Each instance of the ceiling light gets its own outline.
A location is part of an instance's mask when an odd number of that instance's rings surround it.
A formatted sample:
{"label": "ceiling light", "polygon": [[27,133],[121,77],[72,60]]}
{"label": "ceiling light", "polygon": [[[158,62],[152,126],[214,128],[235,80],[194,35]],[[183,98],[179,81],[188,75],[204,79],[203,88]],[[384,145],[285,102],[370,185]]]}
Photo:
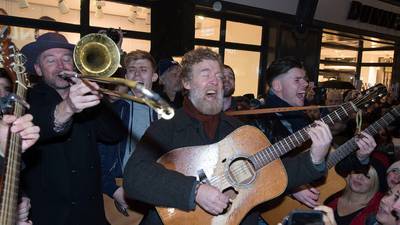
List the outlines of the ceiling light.
{"label": "ceiling light", "polygon": [[105,6],[105,1],[101,0],[96,0],[96,6],[95,17],[98,18],[102,18],[104,16],[102,8],[103,7]]}
{"label": "ceiling light", "polygon": [[221,1],[215,1],[212,5],[213,10],[217,12],[220,12],[222,9],[222,5]]}
{"label": "ceiling light", "polygon": [[19,8],[25,8],[29,7],[29,4],[27,0],[19,0]]}
{"label": "ceiling light", "polygon": [[69,11],[69,7],[66,5],[65,0],[59,0],[58,3],[58,7],[61,13],[64,14],[68,13]]}
{"label": "ceiling light", "polygon": [[133,6],[130,6],[131,15],[128,17],[128,19],[131,23],[135,23],[136,22],[137,14],[137,7]]}

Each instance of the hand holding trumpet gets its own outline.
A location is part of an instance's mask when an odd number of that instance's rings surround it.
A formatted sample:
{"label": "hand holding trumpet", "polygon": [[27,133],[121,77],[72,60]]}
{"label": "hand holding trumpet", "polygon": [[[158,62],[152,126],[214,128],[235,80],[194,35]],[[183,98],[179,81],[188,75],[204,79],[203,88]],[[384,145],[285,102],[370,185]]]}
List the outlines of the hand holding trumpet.
{"label": "hand holding trumpet", "polygon": [[79,113],[85,109],[98,105],[102,96],[96,91],[100,89],[98,85],[94,82],[87,81],[83,81],[76,77],[76,73],[72,71],[63,71],[59,76],[67,76],[71,83],[68,94],[62,97],[64,100],[56,106],[55,115],[55,124],[63,124],[67,122],[75,113]]}
{"label": "hand holding trumpet", "polygon": [[101,97],[97,91],[94,91],[99,89],[99,87],[96,83],[88,81],[87,82],[83,82],[80,80],[76,78],[72,78],[72,79],[75,83],[70,88],[70,90],[68,96],[65,100],[67,102],[69,111],[73,113],[78,113],[87,108],[93,107],[94,106],[100,103],[100,99]]}

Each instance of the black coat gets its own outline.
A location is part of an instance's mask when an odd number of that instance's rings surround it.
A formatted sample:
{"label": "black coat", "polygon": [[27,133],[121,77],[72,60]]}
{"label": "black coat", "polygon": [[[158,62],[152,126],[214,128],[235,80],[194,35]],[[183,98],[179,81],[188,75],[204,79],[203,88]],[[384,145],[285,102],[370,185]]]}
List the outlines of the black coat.
{"label": "black coat", "polygon": [[[192,210],[195,206],[195,202],[194,189],[196,182],[194,177],[185,176],[177,172],[166,169],[156,162],[158,158],[167,152],[180,147],[195,146],[215,143],[221,140],[237,128],[243,125],[241,122],[233,118],[221,114],[218,128],[215,140],[210,140],[206,135],[200,122],[188,116],[182,108],[176,112],[175,118],[168,120],[160,120],[152,124],[139,142],[135,151],[129,160],[125,169],[124,180],[124,188],[128,197],[139,200],[152,205],[171,207],[187,210]],[[325,171],[318,171],[311,162],[310,155],[307,153],[292,159],[285,159],[284,164],[288,174],[288,189],[297,186],[308,183],[313,180],[322,176]],[[151,210],[142,222],[142,224],[157,225],[162,223],[155,210]],[[258,213],[251,213],[242,224],[256,224]]]}
{"label": "black coat", "polygon": [[97,106],[83,111],[73,116],[71,126],[62,133],[57,133],[53,130],[55,106],[62,101],[60,95],[52,88],[43,83],[39,83],[30,90],[28,97],[28,101],[31,107],[30,112],[34,117],[33,122],[40,127],[40,138],[37,144],[24,154],[24,160],[27,166],[24,171],[23,178],[24,189],[31,200],[31,219],[35,225],[106,225],[101,188],[100,160],[96,141],[101,140],[105,142],[115,142],[122,139],[125,131],[119,117],[110,110],[107,103],[102,102]]}

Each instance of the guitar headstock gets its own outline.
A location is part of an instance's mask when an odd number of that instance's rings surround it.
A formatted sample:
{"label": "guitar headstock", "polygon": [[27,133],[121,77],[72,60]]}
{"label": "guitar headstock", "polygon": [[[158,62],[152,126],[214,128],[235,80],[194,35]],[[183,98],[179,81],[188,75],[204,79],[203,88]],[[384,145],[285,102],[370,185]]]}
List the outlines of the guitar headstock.
{"label": "guitar headstock", "polygon": [[5,38],[0,39],[0,54],[1,52],[0,62],[3,66],[12,82],[16,85],[20,85],[24,87],[28,87],[29,83],[25,72],[26,70],[24,65],[26,61],[25,56],[21,53],[19,51],[16,47],[12,42],[10,38],[4,36],[6,35],[1,35]]}
{"label": "guitar headstock", "polygon": [[358,108],[365,108],[369,106],[370,104],[387,95],[387,88],[382,84],[378,84],[362,92],[360,97],[359,97],[352,101],[356,106]]}

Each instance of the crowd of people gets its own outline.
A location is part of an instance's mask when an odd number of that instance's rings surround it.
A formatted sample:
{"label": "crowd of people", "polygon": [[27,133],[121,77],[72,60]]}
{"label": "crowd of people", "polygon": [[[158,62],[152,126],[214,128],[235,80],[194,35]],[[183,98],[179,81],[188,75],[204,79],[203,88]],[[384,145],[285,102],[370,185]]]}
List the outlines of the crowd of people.
{"label": "crowd of people", "polygon": [[[122,99],[109,98],[99,92],[99,84],[73,77],[76,73],[72,54],[74,47],[62,34],[50,32],[38,36],[35,41],[22,47],[21,51],[27,58],[26,66],[28,74],[39,80],[29,89],[27,100],[29,107],[28,114],[20,118],[5,115],[0,124],[1,148],[0,155],[4,156],[8,130],[22,135],[23,166],[21,178],[21,203],[19,209],[19,225],[29,224],[42,225],[106,225],[102,193],[114,199],[119,208],[129,209],[128,199],[138,201],[148,206],[141,224],[163,224],[154,207],[171,207],[192,212],[197,206],[214,216],[225,213],[232,201],[224,191],[208,183],[201,182],[194,176],[189,176],[166,168],[156,161],[163,155],[177,148],[214,144],[222,140],[238,128],[246,124],[254,126],[261,130],[272,144],[308,126],[307,133],[311,140],[282,157],[283,166],[287,175],[288,183],[284,193],[309,207],[327,212],[326,224],[350,225],[400,224],[400,149],[396,139],[400,139],[400,129],[398,121],[379,130],[375,138],[367,132],[356,133],[356,118],[353,114],[346,120],[329,126],[319,119],[332,112],[342,104],[360,95],[354,90],[327,90],[320,104],[333,106],[327,109],[317,110],[280,112],[235,118],[228,116],[224,112],[244,109],[290,107],[298,107],[315,104],[317,98],[315,89],[309,87],[308,79],[301,61],[293,57],[278,58],[270,64],[265,75],[268,88],[261,101],[241,96],[233,96],[235,91],[235,72],[231,66],[223,64],[218,54],[207,48],[200,48],[187,52],[180,63],[170,58],[156,62],[149,52],[138,50],[124,54],[118,76],[141,83],[147,90],[154,90],[175,109],[175,116],[170,120],[160,119],[155,110],[145,104]],[[323,178],[327,171],[327,157],[332,152],[354,137],[355,151],[335,166],[336,172],[346,179],[346,187],[323,202],[319,201],[319,189],[308,185]],[[362,110],[363,129],[376,121],[399,103],[391,94]],[[242,220],[242,225],[258,225],[267,224],[258,208],[249,212]],[[0,77],[0,98],[10,94],[12,84],[3,71]],[[114,89],[139,98],[144,94],[137,89],[118,86]],[[124,178],[123,186],[117,186],[115,178]],[[67,80],[64,75],[71,75]]]}

